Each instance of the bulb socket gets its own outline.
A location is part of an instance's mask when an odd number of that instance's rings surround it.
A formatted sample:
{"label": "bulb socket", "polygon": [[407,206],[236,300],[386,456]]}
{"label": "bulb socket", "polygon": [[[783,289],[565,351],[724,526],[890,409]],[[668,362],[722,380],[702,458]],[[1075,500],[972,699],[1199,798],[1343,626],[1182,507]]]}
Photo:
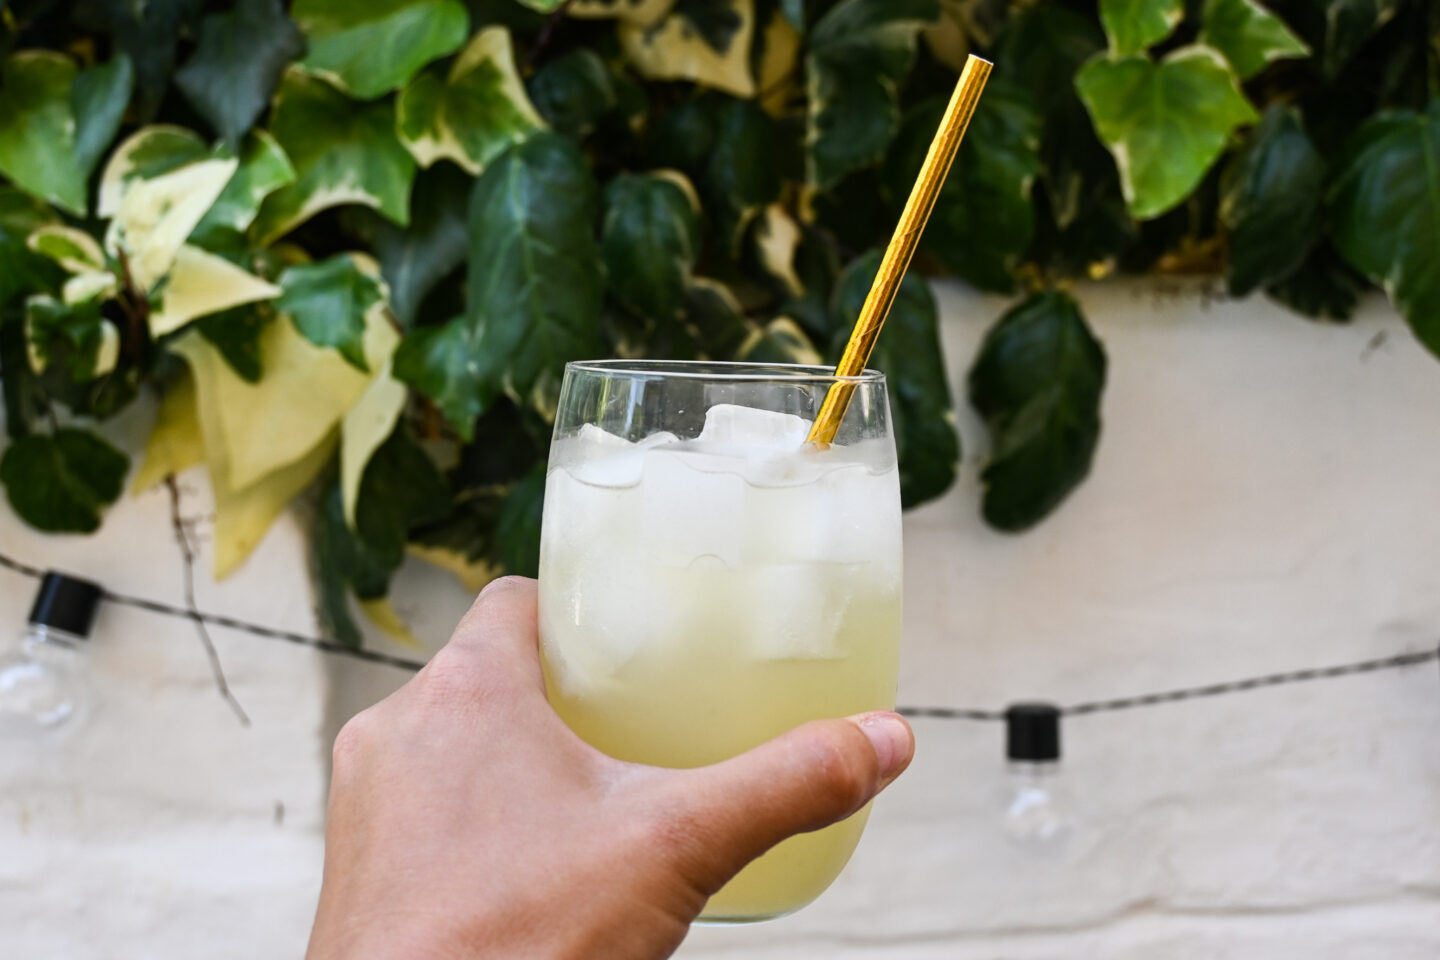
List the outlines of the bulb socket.
{"label": "bulb socket", "polygon": [[51,571],[44,574],[29,615],[29,623],[62,632],[81,639],[88,639],[103,591],[99,585],[90,581]]}
{"label": "bulb socket", "polygon": [[1057,762],[1061,757],[1060,723],[1061,711],[1055,704],[1032,702],[1011,704],[1005,712],[1006,728],[1006,754],[1009,761],[1028,762]]}

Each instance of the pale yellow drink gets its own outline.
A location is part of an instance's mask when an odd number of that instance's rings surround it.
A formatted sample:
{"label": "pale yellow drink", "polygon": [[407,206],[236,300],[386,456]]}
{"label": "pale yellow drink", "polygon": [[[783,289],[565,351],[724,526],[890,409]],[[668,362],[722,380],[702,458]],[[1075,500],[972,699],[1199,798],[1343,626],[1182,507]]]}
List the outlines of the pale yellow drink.
{"label": "pale yellow drink", "polygon": [[[635,447],[592,432],[554,450],[547,486],[540,574],[542,653],[550,699],[561,717],[586,741],[616,758],[670,767],[694,767],[729,758],[808,720],[892,707],[894,702],[901,620],[898,482],[887,444],[802,454],[797,443],[774,457],[750,450],[728,451],[726,444],[655,441]],[[837,876],[858,843],[868,809],[832,827],[786,841],[752,864],[709,901],[704,920],[760,920],[793,911],[817,897]],[[803,421],[788,417],[789,427],[803,437]]]}

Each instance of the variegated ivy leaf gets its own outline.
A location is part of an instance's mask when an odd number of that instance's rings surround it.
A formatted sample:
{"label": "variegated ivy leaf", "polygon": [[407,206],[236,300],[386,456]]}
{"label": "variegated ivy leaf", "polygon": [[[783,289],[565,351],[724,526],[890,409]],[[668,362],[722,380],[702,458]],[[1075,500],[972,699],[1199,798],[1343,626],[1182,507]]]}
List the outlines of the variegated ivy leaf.
{"label": "variegated ivy leaf", "polygon": [[83,215],[87,209],[86,186],[90,172],[118,128],[133,87],[133,69],[125,56],[81,72],[69,57],[48,51],[25,51],[10,55],[0,67],[0,172],[30,195],[52,202],[74,215]]}
{"label": "variegated ivy leaf", "polygon": [[1113,53],[1118,56],[1126,56],[1143,51],[1169,36],[1184,16],[1184,0],[1100,0],[1100,15]]}
{"label": "variegated ivy leaf", "polygon": [[365,353],[367,314],[384,301],[383,286],[377,275],[378,268],[362,269],[356,257],[341,254],[316,263],[291,266],[279,277],[283,293],[275,305],[279,312],[289,317],[302,336],[318,346],[333,348],[360,371],[369,371]]}
{"label": "variegated ivy leaf", "polygon": [[566,16],[584,19],[617,19],[624,23],[645,27],[651,26],[663,18],[675,4],[676,0],[574,0],[566,9]]}
{"label": "variegated ivy leaf", "polygon": [[939,17],[937,0],[841,0],[814,25],[808,36],[807,77],[808,92],[807,179],[810,185],[823,190],[833,186],[850,173],[881,161],[900,126],[898,88],[910,71],[915,56],[918,32]]}
{"label": "variegated ivy leaf", "polygon": [[68,304],[78,304],[89,300],[111,296],[118,287],[118,281],[106,261],[105,255],[98,242],[87,233],[74,228],[54,224],[40,227],[27,237],[26,246],[33,252],[53,261],[69,274],[63,286],[62,300]]}
{"label": "variegated ivy leaf", "polygon": [[510,32],[501,25],[480,31],[444,75],[433,69],[421,73],[402,91],[397,104],[397,129],[401,141],[421,166],[427,168],[440,159],[450,159],[474,175],[503,150],[545,124],[531,103],[515,68]]}
{"label": "variegated ivy leaf", "polygon": [[30,250],[54,261],[71,274],[79,274],[106,269],[105,255],[98,242],[88,234],[75,228],[56,224],[43,226],[31,233],[25,242]]}
{"label": "variegated ivy leaf", "polygon": [[308,40],[308,51],[301,64],[312,73],[322,75],[344,91],[360,99],[373,99],[403,86],[425,65],[460,48],[469,33],[469,17],[464,5],[456,0],[295,0],[290,14]]}
{"label": "variegated ivy leaf", "polygon": [[750,64],[750,54],[756,18],[754,0],[679,0],[666,18],[651,26],[622,22],[618,29],[618,36],[627,56],[641,76],[655,80],[685,80],[745,98],[754,97],[756,87]]}
{"label": "variegated ivy leaf", "polygon": [[1309,56],[1309,47],[1296,37],[1280,18],[1269,12],[1253,0],[1207,0],[1199,42],[1215,47],[1228,60],[1242,79],[1250,79],[1273,60]]}
{"label": "variegated ivy leaf", "polygon": [[362,477],[373,453],[392,433],[408,398],[408,388],[393,376],[388,362],[366,389],[354,406],[344,417],[341,425],[340,458],[342,506],[346,522],[353,528]]}
{"label": "variegated ivy leaf", "polygon": [[1232,132],[1242,124],[1254,122],[1258,116],[1239,88],[1238,78],[1219,54],[1207,47],[1189,46],[1175,51],[1158,63],[1141,54],[1114,60],[1101,56],[1083,65],[1076,77],[1077,89],[1101,139],[1115,157],[1126,202],[1132,215],[1140,219],[1156,218],[1186,198],[1222,153]]}
{"label": "variegated ivy leaf", "polygon": [[180,247],[152,299],[152,307],[148,320],[151,335],[157,338],[172,333],[196,319],[223,311],[242,304],[279,297],[282,289],[240,268],[224,258],[188,244]]}
{"label": "variegated ivy leaf", "polygon": [[415,174],[415,161],[396,136],[393,110],[387,103],[359,104],[319,78],[292,67],[286,74],[275,99],[269,128],[297,171],[297,181],[274,192],[263,203],[253,229],[261,242],[268,243],[325,208],[351,203],[371,207],[398,225],[407,225],[409,190]]}
{"label": "variegated ivy leaf", "polygon": [[800,296],[806,291],[795,269],[795,256],[802,237],[800,228],[782,204],[772,204],[765,209],[757,224],[754,236],[758,258],[762,267],[782,284],[791,295]]}
{"label": "variegated ivy leaf", "polygon": [[153,179],[187,165],[219,156],[194,132],[178,126],[158,124],[144,127],[134,133],[114,149],[102,173],[98,194],[96,213],[100,218],[112,218],[117,214],[124,194],[135,181]]}
{"label": "variegated ivy leaf", "polygon": [[101,316],[99,301],[93,300],[78,304],[68,304],[43,294],[29,297],[25,305],[25,329],[28,358],[33,373],[42,374],[53,364],[59,364],[70,381],[82,383],[103,375],[115,368],[119,354],[119,335],[115,326]]}
{"label": "variegated ivy leaf", "polygon": [[106,251],[121,261],[124,272],[138,289],[150,291],[169,270],[181,246],[219,196],[238,166],[237,160],[208,150],[194,135],[176,128],[146,127],[132,136],[116,151],[103,173],[99,204],[100,215],[112,217],[105,241]]}
{"label": "variegated ivy leaf", "polygon": [[253,223],[265,198],[277,190],[296,182],[296,173],[287,155],[270,133],[257,128],[247,136],[241,148],[238,168],[214,203],[206,213],[192,235],[197,242],[205,243],[205,238],[223,230],[243,232]]}
{"label": "variegated ivy leaf", "polygon": [[565,2],[565,0],[517,0],[522,4],[542,13],[551,13],[560,8]]}
{"label": "variegated ivy leaf", "polygon": [[763,326],[755,325],[736,352],[735,359],[743,362],[818,365],[823,364],[823,358],[807,334],[792,318],[781,316]]}

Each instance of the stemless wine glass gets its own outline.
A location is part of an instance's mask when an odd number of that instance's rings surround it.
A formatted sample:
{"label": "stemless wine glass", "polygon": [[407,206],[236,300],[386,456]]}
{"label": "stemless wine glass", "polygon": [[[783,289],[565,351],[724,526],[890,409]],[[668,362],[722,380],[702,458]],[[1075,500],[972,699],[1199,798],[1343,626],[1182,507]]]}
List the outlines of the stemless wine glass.
{"label": "stemless wine glass", "polygon": [[[604,361],[568,364],[562,387],[546,486],[540,566],[540,626],[542,657],[550,701],[569,726],[589,743],[617,759],[670,767],[695,767],[727,759],[808,720],[894,707],[901,626],[901,547],[899,486],[884,375],[874,372],[842,379],[821,367],[699,362]],[[800,908],[824,891],[850,858],[868,816],[868,807],[839,824],[784,841],[743,870],[708,902],[702,922],[745,922],[773,918]],[[833,445],[805,445],[808,428],[830,386],[843,380],[856,388]]]}

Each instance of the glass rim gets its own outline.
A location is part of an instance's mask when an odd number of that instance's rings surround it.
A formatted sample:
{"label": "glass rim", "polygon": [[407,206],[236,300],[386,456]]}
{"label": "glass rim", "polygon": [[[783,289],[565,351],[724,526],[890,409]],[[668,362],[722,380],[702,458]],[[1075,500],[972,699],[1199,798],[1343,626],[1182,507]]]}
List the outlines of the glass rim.
{"label": "glass rim", "polygon": [[689,379],[719,382],[791,383],[844,383],[856,385],[884,385],[885,373],[868,367],[856,376],[836,376],[833,367],[820,365],[734,361],[686,360],[607,360],[572,361],[565,364],[565,371],[620,378],[641,379]]}

